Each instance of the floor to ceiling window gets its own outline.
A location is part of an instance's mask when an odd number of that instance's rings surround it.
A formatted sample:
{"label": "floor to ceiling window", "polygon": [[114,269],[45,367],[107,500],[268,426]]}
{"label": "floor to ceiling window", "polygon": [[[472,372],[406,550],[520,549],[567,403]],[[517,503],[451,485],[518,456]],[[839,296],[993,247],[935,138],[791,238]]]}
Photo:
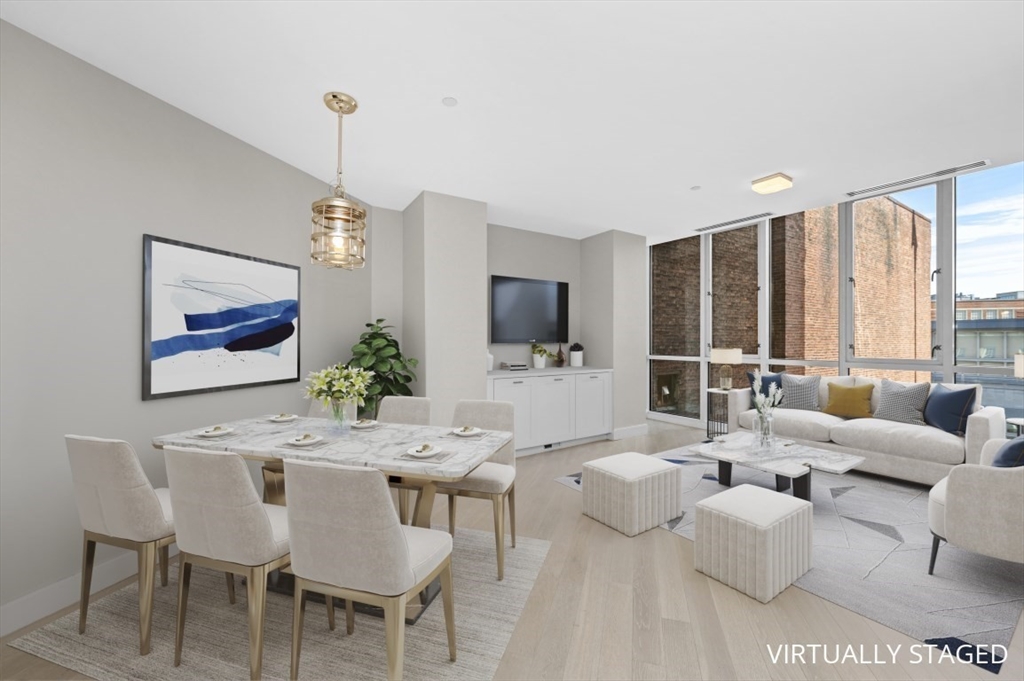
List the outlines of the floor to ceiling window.
{"label": "floor to ceiling window", "polygon": [[700,291],[701,267],[701,237],[692,237],[653,246],[651,250],[651,355],[664,358],[650,361],[650,392],[648,409],[654,412],[699,419],[702,393],[700,377],[701,301]]}

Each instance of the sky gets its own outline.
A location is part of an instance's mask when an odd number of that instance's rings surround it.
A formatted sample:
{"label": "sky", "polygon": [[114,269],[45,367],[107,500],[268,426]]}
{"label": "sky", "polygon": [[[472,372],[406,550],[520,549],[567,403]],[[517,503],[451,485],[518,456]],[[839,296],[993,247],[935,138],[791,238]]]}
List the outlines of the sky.
{"label": "sky", "polygon": [[[1024,163],[1017,163],[959,176],[956,181],[956,282],[954,288],[958,294],[970,294],[984,298],[994,297],[996,293],[1024,290]],[[893,194],[893,198],[934,220],[936,210],[934,184]]]}

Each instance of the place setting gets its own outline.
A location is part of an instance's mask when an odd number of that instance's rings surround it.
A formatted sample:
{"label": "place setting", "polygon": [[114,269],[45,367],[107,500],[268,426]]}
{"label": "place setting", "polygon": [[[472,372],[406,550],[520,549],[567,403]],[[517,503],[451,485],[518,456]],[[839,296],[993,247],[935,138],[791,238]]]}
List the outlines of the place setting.
{"label": "place setting", "polygon": [[193,433],[191,437],[206,440],[211,440],[215,439],[219,440],[228,439],[232,439],[240,434],[233,427],[220,425],[216,425]]}
{"label": "place setting", "polygon": [[425,443],[411,448],[397,458],[411,460],[420,461],[426,463],[440,463],[445,461],[452,457],[456,452],[444,449],[442,445],[431,443]]}
{"label": "place setting", "polygon": [[455,428],[448,433],[449,436],[468,438],[479,437],[483,435],[485,431],[483,429],[476,427],[467,425],[461,427]]}
{"label": "place setting", "polygon": [[281,444],[290,448],[310,450],[319,448],[328,445],[331,441],[324,438],[323,436],[311,433],[304,433],[288,439]]}

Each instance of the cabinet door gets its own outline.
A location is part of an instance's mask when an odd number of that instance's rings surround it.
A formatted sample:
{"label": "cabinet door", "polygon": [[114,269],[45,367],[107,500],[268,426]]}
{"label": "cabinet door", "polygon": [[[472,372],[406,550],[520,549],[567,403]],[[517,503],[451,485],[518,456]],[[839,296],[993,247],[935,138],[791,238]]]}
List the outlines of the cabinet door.
{"label": "cabinet door", "polygon": [[576,418],[576,438],[583,438],[606,434],[612,431],[610,419],[611,410],[611,387],[610,374],[606,373],[579,374],[576,378],[576,400],[575,404]]}
{"label": "cabinet door", "polygon": [[531,424],[532,403],[531,394],[531,379],[524,378],[522,379],[503,379],[494,381],[494,400],[511,402],[514,404],[515,442],[516,449],[522,449],[537,444],[533,435]]}
{"label": "cabinet door", "polygon": [[573,375],[566,376],[538,377],[532,379],[532,417],[533,439],[535,445],[544,445],[568,441],[575,438],[575,411],[574,407],[575,383]]}

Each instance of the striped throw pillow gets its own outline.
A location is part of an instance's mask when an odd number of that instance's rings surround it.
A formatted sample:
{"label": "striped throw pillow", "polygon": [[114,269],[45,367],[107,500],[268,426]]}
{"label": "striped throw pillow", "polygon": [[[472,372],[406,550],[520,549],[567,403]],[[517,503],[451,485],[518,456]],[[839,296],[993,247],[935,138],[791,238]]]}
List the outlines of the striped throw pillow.
{"label": "striped throw pillow", "polygon": [[904,385],[883,378],[879,397],[878,406],[874,414],[875,418],[916,425],[926,425],[923,416],[923,412],[929,393],[930,383],[918,383],[910,385]]}
{"label": "striped throw pillow", "polygon": [[783,394],[783,401],[779,408],[819,411],[819,400],[818,402],[820,376],[799,376],[781,373]]}

